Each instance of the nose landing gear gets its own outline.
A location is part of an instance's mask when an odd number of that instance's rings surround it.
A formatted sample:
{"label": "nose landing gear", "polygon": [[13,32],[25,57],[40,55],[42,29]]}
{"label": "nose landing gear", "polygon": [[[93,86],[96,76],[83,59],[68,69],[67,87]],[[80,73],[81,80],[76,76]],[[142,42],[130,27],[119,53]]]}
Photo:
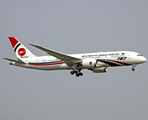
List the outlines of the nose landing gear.
{"label": "nose landing gear", "polygon": [[76,77],[83,76],[83,73],[79,71],[81,71],[81,69],[79,70],[74,70],[69,73],[72,75],[76,74]]}
{"label": "nose landing gear", "polygon": [[134,71],[135,71],[135,68],[133,66],[131,70]]}
{"label": "nose landing gear", "polygon": [[131,70],[134,71],[135,71],[135,69],[136,65],[133,65]]}

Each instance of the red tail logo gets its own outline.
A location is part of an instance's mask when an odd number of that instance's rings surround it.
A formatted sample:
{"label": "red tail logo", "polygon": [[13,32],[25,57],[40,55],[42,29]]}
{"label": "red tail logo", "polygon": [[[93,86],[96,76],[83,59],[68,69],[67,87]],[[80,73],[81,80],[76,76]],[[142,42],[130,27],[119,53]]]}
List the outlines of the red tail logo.
{"label": "red tail logo", "polygon": [[26,50],[24,48],[20,48],[18,51],[18,53],[20,56],[24,56],[26,54]]}

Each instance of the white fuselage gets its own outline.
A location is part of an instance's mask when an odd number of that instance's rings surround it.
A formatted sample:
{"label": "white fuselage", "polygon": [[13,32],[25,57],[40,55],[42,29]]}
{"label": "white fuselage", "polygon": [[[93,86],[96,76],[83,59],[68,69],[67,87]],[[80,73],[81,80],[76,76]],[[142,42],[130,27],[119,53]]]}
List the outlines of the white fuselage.
{"label": "white fuselage", "polygon": [[8,58],[2,58],[9,61],[11,61],[10,65],[18,66],[20,67],[32,69],[41,70],[47,70],[45,71],[54,70],[71,70],[70,74],[74,75],[75,73],[76,77],[83,76],[83,73],[80,71],[83,69],[87,69],[93,71],[93,73],[103,73],[107,72],[107,67],[122,66],[132,66],[132,71],[136,70],[135,69],[134,67],[138,64],[140,64],[146,62],[147,60],[145,57],[140,54],[136,52],[128,51],[123,51],[103,52],[90,53],[74,54],[66,54],[62,53],[52,50],[48,49],[44,47],[32,44],[28,44],[43,51],[47,53],[49,55],[47,56],[39,56],[41,57],[36,56],[23,45],[19,40],[14,37],[8,37],[15,53],[17,58],[19,61]]}
{"label": "white fuselage", "polygon": [[[146,58],[140,54],[136,52],[126,51],[116,51],[112,52],[99,52],[93,53],[75,54],[69,54],[69,56],[75,57],[81,59],[82,59],[82,63],[80,67],[79,65],[77,69],[90,69],[102,67],[106,67],[123,66],[131,66],[129,65],[135,66],[138,64],[140,64],[146,62]],[[42,56],[40,57],[36,57],[24,58],[24,61],[22,62],[26,62],[24,64],[20,64],[18,63],[12,62],[12,66],[13,65],[26,68],[42,70],[64,70],[73,69],[71,68],[70,68],[62,61],[52,56]],[[96,63],[94,64],[93,65],[93,60]]]}

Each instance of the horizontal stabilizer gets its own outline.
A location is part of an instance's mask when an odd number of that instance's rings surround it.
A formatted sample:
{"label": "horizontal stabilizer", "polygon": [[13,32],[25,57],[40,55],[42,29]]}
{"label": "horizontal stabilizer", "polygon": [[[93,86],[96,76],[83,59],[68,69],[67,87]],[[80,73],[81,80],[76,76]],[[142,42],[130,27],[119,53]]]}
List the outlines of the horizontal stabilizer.
{"label": "horizontal stabilizer", "polygon": [[7,58],[1,58],[12,62],[14,62],[24,64],[26,63],[19,61]]}

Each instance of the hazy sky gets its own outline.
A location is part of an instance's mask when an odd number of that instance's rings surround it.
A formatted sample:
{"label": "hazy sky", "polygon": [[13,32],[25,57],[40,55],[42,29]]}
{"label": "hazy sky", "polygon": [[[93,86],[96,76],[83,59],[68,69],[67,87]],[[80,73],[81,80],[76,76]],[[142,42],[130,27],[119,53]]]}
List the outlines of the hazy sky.
{"label": "hazy sky", "polygon": [[[79,53],[104,51],[127,50],[138,52],[144,55],[148,59],[148,7],[148,0],[66,0],[1,0],[0,5],[0,39],[1,43],[0,50],[0,56],[16,59],[14,52],[8,39],[9,36],[13,36],[20,40],[24,45],[36,55],[46,55],[46,53],[39,50],[28,45],[28,43],[31,43],[43,46],[47,48],[68,54],[69,53]],[[148,76],[147,72],[148,66],[148,62],[136,67],[136,71],[132,72],[130,67],[120,67],[108,68],[107,73],[103,73],[97,74],[83,69],[84,76],[78,78],[74,76],[70,75],[70,71],[40,71],[21,68],[9,65],[9,62],[2,59],[0,59],[1,64],[0,75],[0,119],[3,120],[144,120],[148,119]]]}

